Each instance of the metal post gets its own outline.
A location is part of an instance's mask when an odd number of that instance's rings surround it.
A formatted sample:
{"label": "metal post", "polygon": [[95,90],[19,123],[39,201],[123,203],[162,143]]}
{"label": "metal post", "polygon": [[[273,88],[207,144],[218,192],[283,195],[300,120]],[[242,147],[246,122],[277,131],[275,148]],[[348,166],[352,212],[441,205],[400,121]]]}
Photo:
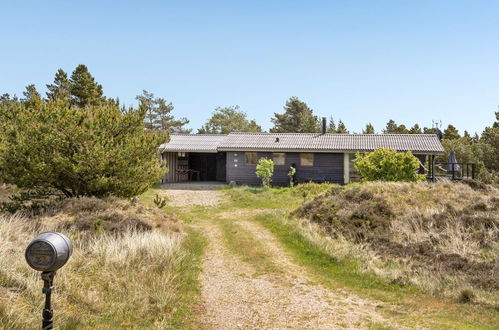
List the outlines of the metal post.
{"label": "metal post", "polygon": [[450,164],[452,165],[452,180],[455,180],[455,163]]}
{"label": "metal post", "polygon": [[431,155],[428,155],[428,159],[427,157],[428,163],[428,173],[426,175],[426,180],[429,181],[430,181],[431,177]]}
{"label": "metal post", "polygon": [[42,321],[42,329],[45,330],[53,329],[53,313],[51,305],[51,295],[53,287],[53,282],[56,272],[54,271],[47,272],[42,272],[41,277],[44,282],[44,286],[41,292],[45,294],[45,304],[44,309],[42,313],[43,320]]}
{"label": "metal post", "polygon": [[432,182],[435,182],[435,169],[434,171],[435,165],[435,156],[433,155],[431,156],[432,160]]}

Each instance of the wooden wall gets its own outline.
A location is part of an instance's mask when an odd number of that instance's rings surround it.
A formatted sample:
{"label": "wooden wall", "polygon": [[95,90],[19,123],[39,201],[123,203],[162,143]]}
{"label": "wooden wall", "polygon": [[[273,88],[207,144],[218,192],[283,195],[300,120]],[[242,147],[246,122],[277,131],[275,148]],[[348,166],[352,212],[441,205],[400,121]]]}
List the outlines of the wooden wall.
{"label": "wooden wall", "polygon": [[[183,167],[188,168],[188,161],[184,158],[179,160],[178,153],[176,152],[166,152],[162,154],[162,161],[165,162],[168,169],[168,171],[162,181],[163,183],[172,182],[187,181],[188,179],[187,175],[182,175],[177,173],[177,169]],[[186,158],[188,155],[186,152]]]}
{"label": "wooden wall", "polygon": [[[274,167],[273,185],[283,186],[289,184],[289,178],[287,175],[290,165],[295,163],[296,173],[295,177],[298,182],[307,182],[311,181],[320,182],[332,182],[342,184],[344,175],[343,168],[343,153],[314,153],[314,167],[301,167],[299,153],[286,153],[285,165]],[[261,185],[261,180],[255,175],[256,165],[245,165],[245,153],[231,151],[227,153],[227,182],[234,181],[238,184],[257,185]],[[258,152],[258,158],[265,157],[271,159],[273,154],[266,152],[264,153]]]}

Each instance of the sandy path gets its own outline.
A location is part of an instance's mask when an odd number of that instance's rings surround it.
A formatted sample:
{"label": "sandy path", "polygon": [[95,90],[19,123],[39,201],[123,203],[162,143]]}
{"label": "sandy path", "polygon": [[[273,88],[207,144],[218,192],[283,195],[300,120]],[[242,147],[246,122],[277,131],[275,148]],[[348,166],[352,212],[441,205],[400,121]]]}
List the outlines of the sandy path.
{"label": "sandy path", "polygon": [[211,221],[205,221],[200,227],[209,239],[209,243],[203,263],[203,271],[200,277],[202,292],[206,313],[202,318],[203,327],[214,329],[321,329],[370,327],[371,322],[384,323],[385,321],[376,311],[376,304],[365,300],[341,290],[332,291],[311,283],[304,270],[294,264],[279,246],[271,234],[251,223],[247,222],[240,223],[259,239],[271,239],[269,244],[265,243],[276,262],[282,270],[284,274],[273,274],[255,275],[255,271],[250,264],[244,263],[224,246],[222,234],[218,226]]}
{"label": "sandy path", "polygon": [[225,198],[225,196],[223,192],[216,190],[222,185],[215,185],[211,186],[207,185],[185,184],[186,185],[178,184],[162,185],[163,190],[159,194],[168,197],[169,205],[176,206],[216,206],[222,202]]}
{"label": "sandy path", "polygon": [[[257,224],[247,221],[240,221],[236,223],[262,243],[267,252],[272,256],[272,260],[282,272],[265,274],[257,273],[251,264],[244,262],[227,248],[224,242],[223,234],[216,219],[204,219],[195,225],[208,239],[208,245],[204,255],[200,280],[202,287],[201,294],[204,306],[204,313],[200,316],[201,328],[206,329],[327,329],[350,328],[368,328],[374,324],[388,323],[376,310],[376,306],[381,304],[363,299],[344,290],[330,290],[312,282],[305,269],[295,264],[272,234],[266,229]],[[177,192],[169,190],[165,191],[173,202],[187,205],[201,205],[197,202],[189,204],[188,200],[198,200],[198,193],[204,194],[203,200],[210,201],[209,205],[217,205],[224,197],[222,192],[214,191],[190,191],[184,190]]]}

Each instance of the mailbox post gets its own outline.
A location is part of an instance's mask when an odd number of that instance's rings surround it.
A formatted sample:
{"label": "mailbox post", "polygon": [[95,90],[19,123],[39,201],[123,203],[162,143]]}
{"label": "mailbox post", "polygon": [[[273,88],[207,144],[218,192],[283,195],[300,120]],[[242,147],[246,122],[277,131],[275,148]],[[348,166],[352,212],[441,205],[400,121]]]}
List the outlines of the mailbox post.
{"label": "mailbox post", "polygon": [[41,234],[30,243],[26,249],[25,256],[28,265],[34,269],[42,272],[41,277],[44,282],[44,286],[41,292],[45,294],[45,305],[42,314],[43,318],[42,323],[42,329],[53,329],[53,313],[51,305],[51,295],[53,288],[53,282],[57,270],[66,264],[72,253],[72,243],[65,235],[55,232],[47,232]]}

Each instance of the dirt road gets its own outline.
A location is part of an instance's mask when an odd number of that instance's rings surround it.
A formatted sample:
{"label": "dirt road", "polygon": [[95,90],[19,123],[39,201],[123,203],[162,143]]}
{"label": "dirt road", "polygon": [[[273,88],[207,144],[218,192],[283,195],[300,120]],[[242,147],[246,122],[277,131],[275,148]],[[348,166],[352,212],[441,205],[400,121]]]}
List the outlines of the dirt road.
{"label": "dirt road", "polygon": [[[202,231],[209,241],[204,257],[200,279],[205,314],[200,317],[202,328],[215,329],[310,329],[364,328],[388,323],[376,310],[382,303],[363,299],[344,290],[332,290],[315,283],[307,271],[294,263],[292,259],[283,249],[280,244],[268,230],[251,221],[236,221],[234,225],[239,226],[264,248],[266,253],[272,256],[272,261],[280,271],[276,273],[259,273],[252,264],[247,262],[228,248],[224,240],[223,233],[218,224],[219,218],[215,218],[201,219],[195,226]],[[180,193],[166,190],[172,203],[185,203],[186,199],[197,200],[199,192],[184,190]],[[216,206],[223,199],[222,192],[205,190],[203,194],[204,205]]]}

